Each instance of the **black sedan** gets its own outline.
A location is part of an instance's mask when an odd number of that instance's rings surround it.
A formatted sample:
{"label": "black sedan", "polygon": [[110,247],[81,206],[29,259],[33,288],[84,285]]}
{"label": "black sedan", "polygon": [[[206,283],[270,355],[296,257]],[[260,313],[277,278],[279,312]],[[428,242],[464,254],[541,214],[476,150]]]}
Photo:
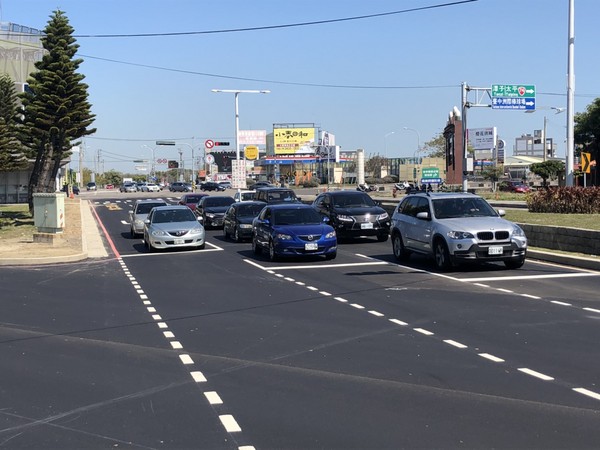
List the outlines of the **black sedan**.
{"label": "black sedan", "polygon": [[236,203],[232,196],[206,196],[201,198],[196,207],[195,211],[196,215],[200,218],[201,222],[205,228],[212,227],[219,227],[223,226],[223,220],[225,213],[231,204]]}
{"label": "black sedan", "polygon": [[365,192],[353,191],[333,191],[320,194],[313,203],[313,207],[321,214],[329,218],[329,224],[337,231],[338,239],[345,238],[351,238],[363,236],[376,236],[378,241],[383,242],[388,240],[391,221],[389,215],[384,209]]}
{"label": "black sedan", "polygon": [[254,218],[258,216],[260,212],[265,206],[265,202],[251,201],[243,201],[232,204],[226,212],[223,221],[223,233],[226,239],[227,238],[231,237],[234,241],[239,242],[243,240],[252,238],[252,222]]}
{"label": "black sedan", "polygon": [[227,187],[216,182],[208,181],[200,184],[200,190],[205,191],[225,191]]}

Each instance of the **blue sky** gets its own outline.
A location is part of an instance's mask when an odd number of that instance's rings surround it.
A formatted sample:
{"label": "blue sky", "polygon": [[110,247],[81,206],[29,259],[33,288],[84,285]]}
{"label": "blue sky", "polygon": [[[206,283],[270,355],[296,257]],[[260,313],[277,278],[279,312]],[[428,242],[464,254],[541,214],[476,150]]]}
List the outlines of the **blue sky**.
{"label": "blue sky", "polygon": [[[168,139],[198,147],[207,139],[234,141],[234,94],[214,94],[211,89],[269,89],[269,95],[239,94],[240,129],[272,129],[273,123],[314,123],[334,134],[342,149],[364,148],[367,154],[386,153],[389,157],[413,155],[419,138],[421,145],[442,131],[450,110],[461,103],[461,81],[475,87],[489,87],[493,84],[535,84],[538,110],[532,114],[472,107],[468,117],[469,128],[497,126],[499,137],[507,142],[507,155],[511,155],[515,137],[541,129],[547,116],[547,134],[559,143],[558,156],[565,157],[566,113],[556,115],[549,107],[566,107],[568,15],[568,0],[480,0],[469,3],[365,19],[296,27],[243,32],[174,36],[99,38],[88,35],[188,32],[270,26],[384,13],[449,3],[443,0],[305,0],[301,2],[272,0],[0,0],[1,20],[44,29],[53,10],[59,8],[65,12],[78,37],[79,55],[85,61],[79,69],[86,77],[98,133],[86,139],[85,164],[90,167],[98,149],[102,149],[105,170],[132,171],[132,159],[148,158],[155,140]],[[600,93],[600,62],[598,58],[600,2],[596,0],[575,0],[575,112],[582,112]],[[155,158],[172,158],[178,147],[156,147]],[[180,146],[186,160],[191,160],[189,146]],[[336,88],[317,85],[362,86],[358,88]]]}

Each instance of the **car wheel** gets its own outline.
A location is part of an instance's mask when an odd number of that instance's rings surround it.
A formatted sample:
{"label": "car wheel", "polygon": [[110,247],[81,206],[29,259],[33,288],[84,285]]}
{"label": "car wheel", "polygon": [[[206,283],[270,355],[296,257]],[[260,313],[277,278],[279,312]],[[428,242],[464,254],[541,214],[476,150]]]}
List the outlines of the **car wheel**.
{"label": "car wheel", "polygon": [[254,253],[254,254],[258,255],[262,253],[262,249],[261,248],[258,244],[255,236],[253,236],[252,241],[252,249]]}
{"label": "car wheel", "polygon": [[234,229],[234,233],[233,240],[237,242],[241,242],[240,241],[239,231],[237,227]]}
{"label": "car wheel", "polygon": [[504,261],[505,266],[509,269],[517,269],[521,268],[524,264],[525,260],[525,258],[521,258],[523,259],[513,260],[508,260]]}
{"label": "car wheel", "polygon": [[400,261],[408,259],[410,255],[410,253],[404,246],[401,235],[398,231],[394,235],[392,239],[392,247],[395,258]]}
{"label": "car wheel", "polygon": [[442,271],[446,271],[450,269],[452,265],[447,245],[442,239],[437,239],[434,245],[434,254],[435,264],[438,270]]}
{"label": "car wheel", "polygon": [[337,255],[337,251],[335,252],[331,252],[333,253],[326,254],[325,259],[327,260],[331,260],[335,259]]}
{"label": "car wheel", "polygon": [[377,235],[377,241],[380,242],[386,242],[388,239],[388,234]]}
{"label": "car wheel", "polygon": [[202,245],[198,246],[198,249],[203,250],[204,250],[206,245],[204,242]]}
{"label": "car wheel", "polygon": [[270,261],[274,262],[278,260],[278,256],[275,251],[274,245],[272,240],[270,240],[269,243],[269,257]]}

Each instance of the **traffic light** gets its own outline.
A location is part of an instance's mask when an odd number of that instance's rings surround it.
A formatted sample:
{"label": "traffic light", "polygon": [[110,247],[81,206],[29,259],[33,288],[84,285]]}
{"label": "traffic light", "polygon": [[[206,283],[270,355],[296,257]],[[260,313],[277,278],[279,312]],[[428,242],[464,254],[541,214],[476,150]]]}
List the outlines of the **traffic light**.
{"label": "traffic light", "polygon": [[171,169],[175,169],[179,167],[179,163],[177,161],[173,160],[169,160],[168,163],[168,168]]}
{"label": "traffic light", "polygon": [[230,144],[230,142],[217,141],[213,144],[216,146],[229,146]]}

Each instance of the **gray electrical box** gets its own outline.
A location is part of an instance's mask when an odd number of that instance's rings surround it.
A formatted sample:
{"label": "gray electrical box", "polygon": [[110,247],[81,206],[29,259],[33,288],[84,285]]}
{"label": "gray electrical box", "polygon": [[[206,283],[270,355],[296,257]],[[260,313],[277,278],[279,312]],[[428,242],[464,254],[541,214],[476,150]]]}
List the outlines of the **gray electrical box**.
{"label": "gray electrical box", "polygon": [[38,231],[44,233],[63,233],[65,225],[65,209],[64,204],[65,194],[60,191],[55,193],[33,193],[34,219],[34,224]]}

